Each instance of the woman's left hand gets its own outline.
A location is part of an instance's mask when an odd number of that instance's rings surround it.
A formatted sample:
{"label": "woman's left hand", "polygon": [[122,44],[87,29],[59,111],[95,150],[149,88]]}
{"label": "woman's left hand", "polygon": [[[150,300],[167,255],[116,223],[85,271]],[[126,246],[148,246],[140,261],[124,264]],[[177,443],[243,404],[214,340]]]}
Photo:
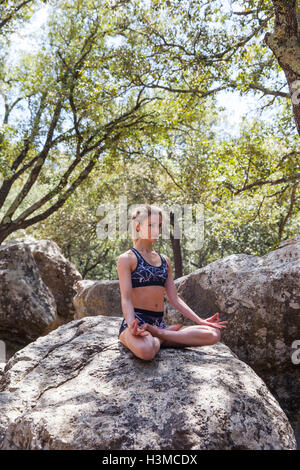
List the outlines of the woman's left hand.
{"label": "woman's left hand", "polygon": [[228,322],[229,321],[224,321],[220,322],[219,315],[219,313],[218,313],[214,314],[214,315],[210,317],[205,319],[206,322],[217,323],[221,325],[227,324]]}

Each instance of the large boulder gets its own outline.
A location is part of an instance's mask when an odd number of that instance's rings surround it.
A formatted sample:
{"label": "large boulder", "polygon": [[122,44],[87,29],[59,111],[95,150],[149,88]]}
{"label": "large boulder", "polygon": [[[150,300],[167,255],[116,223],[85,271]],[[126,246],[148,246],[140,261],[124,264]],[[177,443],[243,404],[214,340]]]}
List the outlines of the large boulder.
{"label": "large boulder", "polygon": [[121,318],[104,316],[90,316],[64,324],[47,335],[39,338],[15,354],[5,366],[0,384],[0,449],[67,450],[117,449],[122,450],[151,449],[227,449],[296,450],[295,436],[286,415],[263,381],[225,345],[220,342],[212,346],[161,349],[152,361],[141,360],[120,343],[117,336]]}
{"label": "large boulder", "polygon": [[74,319],[75,311],[72,300],[76,293],[74,286],[75,282],[82,279],[82,276],[73,263],[72,263],[62,255],[61,250],[57,244],[51,240],[35,240],[31,235],[23,238],[18,238],[1,245],[4,249],[13,246],[23,247],[26,246],[30,249],[38,269],[43,282],[51,292],[55,300],[57,309],[57,313],[60,324],[66,323]]}
{"label": "large boulder", "polygon": [[115,281],[105,280],[101,281],[85,280],[80,280],[74,283],[74,289],[76,290],[76,294],[73,299],[73,303],[75,310],[74,319],[79,319],[88,316],[102,315],[109,316],[122,316],[121,299],[121,295],[119,285],[119,280]]}
{"label": "large boulder", "polygon": [[[5,244],[0,246],[0,327],[1,355],[0,362],[5,362],[6,358],[14,354],[14,352],[35,339],[39,336],[46,334],[52,329],[56,328],[59,324],[54,297],[52,293],[42,280],[39,270],[29,247],[22,244],[15,243],[13,244]],[[3,344],[5,350],[3,355]]]}
{"label": "large boulder", "polygon": [[[260,257],[243,254],[234,254],[218,260],[175,281],[179,296],[201,317],[205,318],[218,311],[222,320],[229,320],[227,328],[223,330],[222,341],[232,349],[240,359],[250,365],[266,383],[287,414],[296,432],[297,438],[300,445],[300,366],[292,361],[293,342],[300,339],[300,236],[280,244],[278,248]],[[182,322],[187,325],[192,323],[167,303],[165,317],[167,322]]]}

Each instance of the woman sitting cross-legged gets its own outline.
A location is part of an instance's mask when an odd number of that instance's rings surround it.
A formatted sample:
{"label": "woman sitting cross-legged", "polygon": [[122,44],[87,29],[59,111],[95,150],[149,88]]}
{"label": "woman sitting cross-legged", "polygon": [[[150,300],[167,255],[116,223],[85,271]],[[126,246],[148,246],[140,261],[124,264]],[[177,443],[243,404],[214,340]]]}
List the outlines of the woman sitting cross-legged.
{"label": "woman sitting cross-legged", "polygon": [[[220,321],[219,312],[204,320],[194,313],[178,295],[173,279],[170,261],[167,256],[156,253],[153,249],[152,244],[158,238],[162,223],[162,212],[160,208],[146,204],[137,208],[132,216],[132,220],[135,224],[134,229],[135,233],[134,238],[135,246],[119,256],[117,266],[121,295],[122,310],[124,317],[119,330],[119,340],[138,357],[145,360],[153,359],[161,347],[176,347],[212,345],[221,340],[221,328],[226,328],[227,321]],[[196,325],[187,326],[179,325],[166,325],[164,318],[164,293],[172,305],[184,315],[194,321]]]}

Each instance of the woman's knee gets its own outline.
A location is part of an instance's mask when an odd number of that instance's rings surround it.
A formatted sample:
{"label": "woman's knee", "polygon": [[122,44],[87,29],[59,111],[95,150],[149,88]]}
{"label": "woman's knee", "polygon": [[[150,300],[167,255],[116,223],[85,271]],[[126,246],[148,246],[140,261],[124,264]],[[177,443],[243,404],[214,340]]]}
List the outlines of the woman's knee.
{"label": "woman's knee", "polygon": [[220,341],[221,337],[221,333],[220,329],[214,328],[212,328],[209,335],[210,335],[210,344],[215,344]]}
{"label": "woman's knee", "polygon": [[154,338],[149,339],[149,340],[139,345],[135,348],[135,355],[136,355],[140,358],[146,360],[152,360],[155,356],[157,352],[157,350],[156,343]]}

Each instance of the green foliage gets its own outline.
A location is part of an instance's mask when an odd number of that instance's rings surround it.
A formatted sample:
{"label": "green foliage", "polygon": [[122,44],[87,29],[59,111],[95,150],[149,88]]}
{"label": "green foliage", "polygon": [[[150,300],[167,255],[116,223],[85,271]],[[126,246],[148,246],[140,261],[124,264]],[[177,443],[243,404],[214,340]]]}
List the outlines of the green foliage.
{"label": "green foliage", "polygon": [[[130,237],[113,240],[98,240],[96,234],[98,204],[106,200],[117,206],[120,195],[127,195],[128,204],[147,202],[158,204],[203,204],[205,209],[205,244],[199,252],[189,252],[182,239],[185,273],[223,256],[238,252],[262,254],[277,246],[279,241],[299,233],[299,192],[294,177],[299,171],[299,138],[296,134],[290,102],[261,90],[284,90],[285,78],[275,59],[262,40],[266,30],[273,27],[273,11],[271,1],[231,1],[231,9],[220,1],[155,0],[149,3],[133,0],[128,2],[85,0],[55,0],[47,2],[50,8],[47,27],[41,37],[38,50],[26,52],[13,67],[4,61],[0,74],[1,88],[9,104],[19,100],[0,129],[0,172],[2,180],[13,177],[12,165],[24,151],[24,157],[18,169],[28,167],[15,181],[1,208],[1,217],[20,218],[42,198],[50,197],[29,216],[41,215],[59,201],[65,203],[47,218],[12,233],[8,238],[28,234],[55,240],[86,278],[116,279],[116,256],[131,245]],[[260,106],[277,111],[269,125],[261,118],[245,119],[238,137],[217,132],[223,125],[222,109],[216,106],[217,90],[238,90],[241,95],[252,93]],[[33,161],[39,157],[42,167],[32,188],[22,196],[22,191],[32,175]],[[159,249],[173,259],[170,241],[159,240]],[[31,13],[24,10],[18,21],[29,22]],[[90,163],[94,164],[78,186],[77,182]],[[9,41],[8,29],[3,36]],[[36,9],[40,3],[32,2]]]}

